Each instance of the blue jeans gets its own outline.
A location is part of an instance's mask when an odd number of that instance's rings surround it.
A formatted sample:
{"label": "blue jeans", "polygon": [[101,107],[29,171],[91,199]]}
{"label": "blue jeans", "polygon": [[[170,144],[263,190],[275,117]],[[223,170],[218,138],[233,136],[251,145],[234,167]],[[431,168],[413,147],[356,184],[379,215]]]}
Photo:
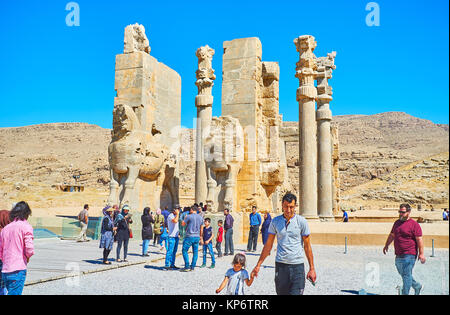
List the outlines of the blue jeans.
{"label": "blue jeans", "polygon": [[161,247],[164,241],[164,246],[166,250],[167,253],[168,249],[168,238],[166,237],[162,238],[160,238],[159,244]]}
{"label": "blue jeans", "polygon": [[[198,257],[198,246],[199,248],[200,237],[185,237],[183,244],[182,251],[183,257],[185,264],[185,268],[187,269],[189,268],[194,269],[196,265]],[[189,262],[188,250],[192,247],[193,251],[192,263],[190,265]]]}
{"label": "blue jeans", "polygon": [[174,267],[175,265],[175,261],[177,249],[178,249],[179,237],[168,237],[168,248],[166,253],[165,264],[166,267]]}
{"label": "blue jeans", "polygon": [[146,255],[148,253],[148,249],[150,241],[149,239],[145,239],[144,241],[143,239],[142,250],[142,255]]}
{"label": "blue jeans", "polygon": [[395,263],[397,270],[401,276],[403,281],[402,295],[408,295],[412,286],[417,293],[421,288],[421,284],[415,281],[412,274],[412,271],[415,264],[416,256],[414,255],[404,255],[400,256],[396,256]]}
{"label": "blue jeans", "polygon": [[22,271],[18,271],[9,273],[2,273],[2,277],[9,295],[22,295],[22,293],[24,286],[26,278],[26,275],[27,271],[25,270],[20,270]]}
{"label": "blue jeans", "polygon": [[1,272],[3,264],[1,260],[0,261],[0,296],[6,294],[5,289],[6,291],[6,288],[2,278],[2,274]]}
{"label": "blue jeans", "polygon": [[203,245],[203,265],[206,265],[207,255],[207,253],[208,249],[211,256],[211,260],[213,265],[215,265],[215,259],[214,255],[213,246],[211,242],[206,245]]}
{"label": "blue jeans", "polygon": [[268,231],[264,231],[263,233],[262,231],[262,240],[264,246],[267,241],[269,235]]}

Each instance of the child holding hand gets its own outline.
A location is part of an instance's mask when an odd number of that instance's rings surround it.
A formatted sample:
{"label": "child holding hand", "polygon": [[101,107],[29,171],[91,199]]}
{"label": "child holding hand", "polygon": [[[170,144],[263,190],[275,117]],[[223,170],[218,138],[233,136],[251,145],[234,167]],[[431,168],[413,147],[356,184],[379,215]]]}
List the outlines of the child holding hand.
{"label": "child holding hand", "polygon": [[225,278],[218,289],[216,291],[217,295],[219,293],[227,286],[226,295],[244,295],[244,281],[247,286],[251,286],[255,277],[250,277],[245,267],[246,263],[246,258],[245,254],[238,253],[235,256],[232,263],[233,267],[228,270],[225,275]]}

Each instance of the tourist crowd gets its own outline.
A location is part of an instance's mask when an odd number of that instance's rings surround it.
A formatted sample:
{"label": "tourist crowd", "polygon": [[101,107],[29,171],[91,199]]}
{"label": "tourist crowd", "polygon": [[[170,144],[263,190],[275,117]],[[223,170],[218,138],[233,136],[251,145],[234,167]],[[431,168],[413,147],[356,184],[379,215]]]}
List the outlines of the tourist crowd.
{"label": "tourist crowd", "polygon": [[[183,272],[191,272],[196,268],[200,248],[203,252],[203,259],[200,268],[206,268],[209,256],[211,263],[208,268],[215,268],[217,258],[229,255],[234,256],[231,268],[226,272],[225,277],[216,292],[220,292],[227,286],[226,293],[238,295],[245,293],[245,285],[250,286],[258,275],[262,264],[269,255],[276,240],[277,246],[275,262],[275,284],[277,295],[303,295],[306,279],[315,285],[317,276],[315,270],[308,223],[306,219],[300,215],[296,214],[297,200],[296,196],[288,193],[283,197],[282,204],[283,214],[272,219],[268,212],[262,217],[254,206],[249,216],[249,228],[247,252],[257,251],[257,241],[260,233],[264,245],[257,264],[249,274],[246,269],[246,253],[234,254],[233,233],[234,219],[227,208],[223,212],[223,219],[206,215],[207,209],[203,204],[195,204],[189,207],[176,206],[172,209],[157,210],[154,214],[149,207],[144,208],[141,216],[142,228],[142,257],[149,256],[150,241],[161,251],[165,250],[165,258],[163,270],[179,270]],[[12,211],[0,210],[0,295],[21,295],[25,284],[28,263],[34,254],[33,229],[27,220],[32,211],[26,202],[19,202],[13,206]],[[394,224],[383,249],[384,255],[388,252],[390,244],[394,242],[395,254],[395,265],[403,281],[401,293],[407,295],[413,288],[416,295],[422,291],[423,286],[411,276],[416,259],[425,264],[424,248],[421,226],[411,218],[411,208],[407,203],[399,206],[399,219]],[[104,207],[101,223],[100,247],[103,251],[103,264],[110,264],[109,255],[116,243],[116,262],[127,262],[129,240],[133,237],[131,227],[133,223],[130,206],[124,205],[120,210],[118,206]],[[87,240],[86,236],[89,206],[86,204],[78,216],[81,232],[76,241],[82,242]],[[184,266],[178,268],[175,263],[180,240],[182,240],[181,249]],[[305,272],[305,260],[308,260],[309,272]],[[222,255],[222,242],[226,244]],[[213,222],[212,217],[218,219]]]}

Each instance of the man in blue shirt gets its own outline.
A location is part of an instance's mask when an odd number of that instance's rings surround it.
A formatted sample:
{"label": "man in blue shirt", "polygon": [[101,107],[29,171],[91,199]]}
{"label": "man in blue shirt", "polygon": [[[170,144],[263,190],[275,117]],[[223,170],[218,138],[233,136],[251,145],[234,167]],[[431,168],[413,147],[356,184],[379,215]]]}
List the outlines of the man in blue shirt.
{"label": "man in blue shirt", "polygon": [[348,222],[349,216],[348,218],[348,213],[343,209],[342,208],[343,214],[343,222]]}
{"label": "man in blue shirt", "polygon": [[445,221],[449,221],[449,216],[448,209],[446,208],[444,208],[443,215],[443,220]]}
{"label": "man in blue shirt", "polygon": [[168,207],[165,207],[163,211],[161,213],[164,217],[164,227],[168,228],[168,217],[171,213],[168,209]]}
{"label": "man in blue shirt", "polygon": [[259,234],[259,229],[262,222],[261,217],[261,216],[257,211],[257,207],[253,205],[252,210],[252,214],[251,212],[249,216],[250,224],[250,229],[248,239],[247,251],[250,252],[252,251],[255,252],[257,248],[257,242]]}
{"label": "man in blue shirt", "polygon": [[296,214],[297,200],[295,195],[288,193],[283,198],[282,204],[283,214],[273,219],[269,228],[269,235],[261,254],[257,264],[252,272],[252,276],[257,277],[261,266],[264,261],[270,254],[274,243],[275,237],[277,238],[277,249],[275,261],[275,281],[276,291],[278,295],[302,295],[305,287],[305,269],[304,264],[305,256],[309,264],[309,271],[306,276],[308,280],[315,284],[316,280],[316,274],[314,264],[313,254],[310,241],[310,232],[308,224],[305,218]]}

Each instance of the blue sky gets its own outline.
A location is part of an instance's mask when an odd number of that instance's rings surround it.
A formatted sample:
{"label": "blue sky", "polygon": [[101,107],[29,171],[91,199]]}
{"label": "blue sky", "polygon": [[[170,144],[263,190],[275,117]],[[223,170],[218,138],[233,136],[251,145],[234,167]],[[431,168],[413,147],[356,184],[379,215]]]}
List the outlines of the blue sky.
{"label": "blue sky", "polygon": [[197,91],[195,84],[195,72],[197,68],[196,48],[207,44],[217,51],[212,64],[217,76],[213,92],[215,99],[213,115],[220,116],[222,57],[223,41],[239,38],[259,36],[263,46],[263,61],[278,61],[280,65],[280,110],[286,121],[298,121],[298,104],[295,99],[299,81],[295,78],[295,65],[298,58],[293,39],[306,33],[315,36],[318,43],[315,56],[325,56],[327,52],[337,51],[336,63],[337,67],[330,82],[335,93],[331,106],[334,115],[357,114],[373,114],[390,111],[400,111],[438,123],[449,123],[449,4],[447,0],[410,1],[398,0],[376,1],[380,8],[380,27],[366,26],[366,6],[370,1],[351,0],[341,1],[324,0],[320,1],[265,1],[232,0],[222,1],[159,1],[148,0],[106,1],[78,0],[80,11],[80,27],[68,27],[65,22],[68,11],[64,10],[68,1],[2,1],[0,5],[0,33],[2,41],[0,52],[0,127],[11,127],[54,122],[85,122],[111,129],[114,94],[114,75],[115,55],[122,52],[124,27],[137,22],[145,26],[152,50],[152,55],[178,72],[182,79],[182,125],[191,128],[196,112],[194,102]]}

